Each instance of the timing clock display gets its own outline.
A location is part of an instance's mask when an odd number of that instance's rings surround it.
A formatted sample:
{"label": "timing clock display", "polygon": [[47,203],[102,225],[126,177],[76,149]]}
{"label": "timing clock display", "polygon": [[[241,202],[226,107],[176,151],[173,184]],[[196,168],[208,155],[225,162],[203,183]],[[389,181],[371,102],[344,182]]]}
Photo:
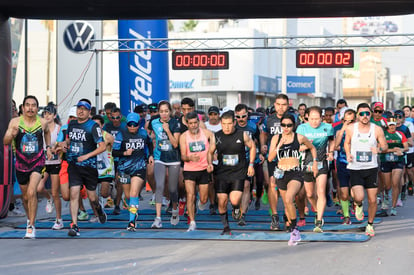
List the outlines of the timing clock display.
{"label": "timing clock display", "polygon": [[172,52],[172,68],[175,70],[210,70],[229,69],[229,53],[224,51],[216,51],[212,52]]}
{"label": "timing clock display", "polygon": [[296,67],[299,68],[352,68],[354,65],[354,50],[331,50],[296,50]]}

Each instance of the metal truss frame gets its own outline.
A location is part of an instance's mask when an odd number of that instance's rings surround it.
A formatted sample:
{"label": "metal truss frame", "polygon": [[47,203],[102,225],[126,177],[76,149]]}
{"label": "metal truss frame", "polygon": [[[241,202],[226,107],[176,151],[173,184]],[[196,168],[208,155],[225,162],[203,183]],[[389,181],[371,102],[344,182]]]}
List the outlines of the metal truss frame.
{"label": "metal truss frame", "polygon": [[[391,47],[414,46],[414,34],[390,34],[386,35],[369,35],[363,36],[359,35],[315,36],[297,36],[275,37],[238,37],[216,38],[159,38],[137,39],[113,39],[91,40],[89,50],[97,52],[118,52],[155,51],[174,51],[237,50],[281,49],[316,49],[335,48],[339,49],[344,48],[378,48]],[[134,47],[137,43],[135,42],[140,42],[138,47]]]}

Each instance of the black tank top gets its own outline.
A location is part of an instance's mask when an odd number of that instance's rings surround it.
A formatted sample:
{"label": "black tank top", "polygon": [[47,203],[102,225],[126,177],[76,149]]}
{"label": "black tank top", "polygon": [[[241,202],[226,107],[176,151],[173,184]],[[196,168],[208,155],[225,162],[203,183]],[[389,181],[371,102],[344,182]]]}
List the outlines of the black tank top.
{"label": "black tank top", "polygon": [[279,148],[278,146],[280,142],[281,136],[279,136],[279,139],[277,143],[276,148],[278,149],[276,162],[278,163],[280,159],[289,158],[296,158],[299,160],[301,153],[299,150],[300,146],[297,135],[298,134],[294,133],[294,137],[292,142],[288,144],[282,144]]}
{"label": "black tank top", "polygon": [[236,129],[233,133],[229,135],[225,135],[222,130],[216,133],[215,132],[217,155],[218,153],[218,160],[219,162],[215,174],[217,179],[226,180],[228,179],[233,180],[238,180],[245,179],[247,174],[247,165],[246,154],[244,140],[243,136],[244,132],[240,130]]}

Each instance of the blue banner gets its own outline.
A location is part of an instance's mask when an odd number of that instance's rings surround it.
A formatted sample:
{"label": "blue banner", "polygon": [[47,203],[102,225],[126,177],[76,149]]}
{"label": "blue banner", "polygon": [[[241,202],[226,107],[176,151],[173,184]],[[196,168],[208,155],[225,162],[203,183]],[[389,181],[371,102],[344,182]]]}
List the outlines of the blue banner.
{"label": "blue banner", "polygon": [[278,88],[277,81],[275,78],[266,77],[258,75],[254,75],[254,91],[255,93],[260,92],[276,94],[278,92]]}
{"label": "blue banner", "polygon": [[287,81],[286,85],[287,85],[286,89],[287,93],[315,93],[315,78],[314,76],[310,77],[306,76],[287,76]]}
{"label": "blue banner", "polygon": [[[123,42],[122,39],[136,39],[140,40],[160,38],[168,38],[168,25],[167,20],[118,20],[118,36],[121,41],[119,43],[119,61],[120,105],[122,114],[125,115],[134,110],[134,107],[142,103],[149,104],[153,102],[157,103],[162,100],[169,100],[169,74],[168,51],[158,50],[169,47],[167,41],[135,41]],[[155,51],[147,50],[139,50],[150,47],[154,47],[159,49]],[[136,51],[122,52],[123,49],[136,49]]]}

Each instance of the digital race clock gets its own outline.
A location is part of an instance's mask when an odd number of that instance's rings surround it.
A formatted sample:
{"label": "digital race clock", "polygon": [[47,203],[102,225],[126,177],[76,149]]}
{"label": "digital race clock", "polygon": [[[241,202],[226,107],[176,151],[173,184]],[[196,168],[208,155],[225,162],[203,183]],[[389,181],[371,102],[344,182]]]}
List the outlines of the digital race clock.
{"label": "digital race clock", "polygon": [[175,70],[208,70],[229,69],[229,52],[220,52],[217,51],[213,52],[172,52],[172,68]]}
{"label": "digital race clock", "polygon": [[299,68],[352,68],[354,65],[354,50],[328,50],[296,50],[296,67]]}

